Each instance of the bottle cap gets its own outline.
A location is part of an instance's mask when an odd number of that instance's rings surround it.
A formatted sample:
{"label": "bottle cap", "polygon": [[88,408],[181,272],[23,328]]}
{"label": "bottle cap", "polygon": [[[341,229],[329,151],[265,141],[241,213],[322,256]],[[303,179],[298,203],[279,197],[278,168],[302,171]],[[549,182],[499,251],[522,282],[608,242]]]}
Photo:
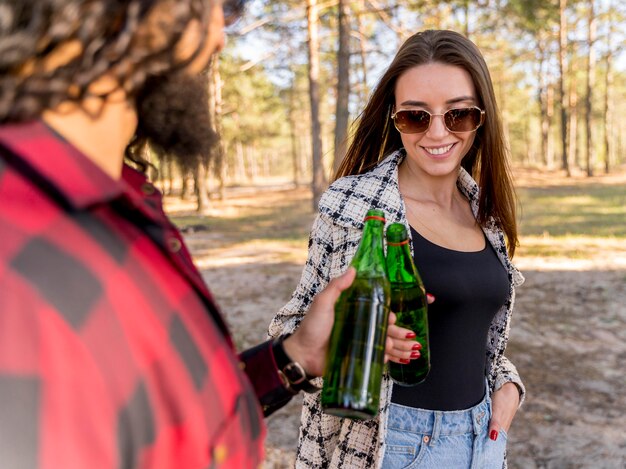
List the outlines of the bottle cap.
{"label": "bottle cap", "polygon": [[369,220],[376,220],[384,222],[386,221],[385,216],[383,211],[379,209],[369,209],[364,219],[364,222],[367,222]]}
{"label": "bottle cap", "polygon": [[408,233],[405,225],[401,223],[393,223],[388,226],[386,233],[386,236],[388,244],[393,246],[396,245],[400,245],[408,243]]}

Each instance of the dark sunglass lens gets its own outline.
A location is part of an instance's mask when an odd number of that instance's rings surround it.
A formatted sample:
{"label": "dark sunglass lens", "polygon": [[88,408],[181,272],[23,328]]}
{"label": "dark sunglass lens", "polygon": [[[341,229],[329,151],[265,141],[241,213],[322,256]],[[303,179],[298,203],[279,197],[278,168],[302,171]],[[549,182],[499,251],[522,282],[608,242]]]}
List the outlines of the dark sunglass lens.
{"label": "dark sunglass lens", "polygon": [[430,115],[427,111],[417,110],[414,111],[408,110],[400,111],[396,114],[396,127],[403,133],[419,133],[427,131],[430,123]]}
{"label": "dark sunglass lens", "polygon": [[453,109],[448,111],[444,114],[445,124],[450,131],[457,132],[466,132],[475,130],[479,127],[481,118],[481,111],[477,108],[465,108],[463,109]]}

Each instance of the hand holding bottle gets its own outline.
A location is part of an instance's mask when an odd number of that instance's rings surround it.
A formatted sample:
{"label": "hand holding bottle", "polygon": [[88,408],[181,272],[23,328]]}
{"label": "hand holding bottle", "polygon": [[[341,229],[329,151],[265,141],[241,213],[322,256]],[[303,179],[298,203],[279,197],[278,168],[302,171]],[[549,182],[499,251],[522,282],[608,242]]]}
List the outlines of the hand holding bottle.
{"label": "hand holding bottle", "polygon": [[301,364],[308,375],[317,377],[323,375],[327,347],[334,320],[334,305],[342,291],[351,285],[355,277],[356,270],[350,267],[344,274],[330,281],[326,288],[316,296],[308,312],[294,333],[283,342],[284,350],[291,359]]}
{"label": "hand holding bottle", "polygon": [[[411,330],[396,324],[397,322],[397,315],[391,311],[389,319],[389,324],[387,332],[387,341],[385,353],[385,362],[389,361],[400,364],[407,364],[411,361],[420,357],[422,345],[417,341],[415,332]],[[429,296],[429,303],[435,299],[431,296]]]}
{"label": "hand holding bottle", "polygon": [[[342,275],[332,280],[324,290],[317,295],[309,311],[294,334],[286,339],[283,345],[288,356],[293,360],[301,364],[307,373],[312,376],[321,376],[324,370],[327,346],[334,319],[334,305],[341,292],[351,285],[354,279],[356,271],[351,267]],[[392,313],[389,316],[389,324],[385,350],[385,360],[390,360],[400,363],[400,360],[410,360],[413,347],[417,344],[414,333],[407,329],[394,325],[396,321],[396,315]]]}

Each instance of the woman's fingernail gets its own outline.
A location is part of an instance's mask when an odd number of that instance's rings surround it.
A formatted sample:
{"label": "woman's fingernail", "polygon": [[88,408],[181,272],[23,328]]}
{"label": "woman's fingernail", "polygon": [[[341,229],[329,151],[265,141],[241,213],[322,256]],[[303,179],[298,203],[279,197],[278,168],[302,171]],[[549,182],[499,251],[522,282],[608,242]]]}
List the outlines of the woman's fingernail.
{"label": "woman's fingernail", "polygon": [[421,348],[421,344],[419,343],[417,343],[412,346],[412,350],[420,350]]}
{"label": "woman's fingernail", "polygon": [[403,364],[409,364],[410,362],[410,360],[408,359],[400,359],[399,361]]}
{"label": "woman's fingernail", "polygon": [[420,354],[420,352],[419,352],[415,351],[417,352],[412,352],[410,356],[413,359],[419,358]]}
{"label": "woman's fingernail", "polygon": [[435,300],[435,299],[434,295],[433,295],[429,293],[427,293],[426,296],[427,296],[427,300],[431,301],[431,302]]}
{"label": "woman's fingernail", "polygon": [[491,430],[490,435],[490,439],[494,441],[496,441],[498,437],[498,431],[494,430]]}
{"label": "woman's fingernail", "polygon": [[409,339],[415,338],[416,336],[417,335],[413,332],[410,332],[406,334],[406,338]]}

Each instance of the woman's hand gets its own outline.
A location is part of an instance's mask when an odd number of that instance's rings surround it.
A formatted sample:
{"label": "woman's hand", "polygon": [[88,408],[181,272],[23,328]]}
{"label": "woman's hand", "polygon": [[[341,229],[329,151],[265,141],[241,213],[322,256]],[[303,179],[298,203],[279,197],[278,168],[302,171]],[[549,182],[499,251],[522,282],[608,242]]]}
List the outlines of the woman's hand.
{"label": "woman's hand", "polygon": [[396,315],[392,312],[389,316],[389,323],[388,327],[385,354],[385,362],[390,361],[402,364],[408,364],[410,360],[418,358],[420,355],[421,344],[415,340],[416,334],[411,330],[395,325],[396,319]]}
{"label": "woman's hand", "polygon": [[[401,364],[408,364],[411,360],[419,358],[422,345],[415,340],[416,334],[411,330],[395,325],[396,319],[394,312],[390,313],[385,354],[385,362],[390,361]],[[427,298],[428,304],[433,303],[435,299],[433,295],[427,293]]]}
{"label": "woman's hand", "polygon": [[489,427],[489,436],[493,441],[497,440],[499,432],[502,428],[507,433],[519,406],[519,392],[517,386],[513,383],[509,382],[504,384],[501,388],[494,392],[492,396],[492,415]]}

